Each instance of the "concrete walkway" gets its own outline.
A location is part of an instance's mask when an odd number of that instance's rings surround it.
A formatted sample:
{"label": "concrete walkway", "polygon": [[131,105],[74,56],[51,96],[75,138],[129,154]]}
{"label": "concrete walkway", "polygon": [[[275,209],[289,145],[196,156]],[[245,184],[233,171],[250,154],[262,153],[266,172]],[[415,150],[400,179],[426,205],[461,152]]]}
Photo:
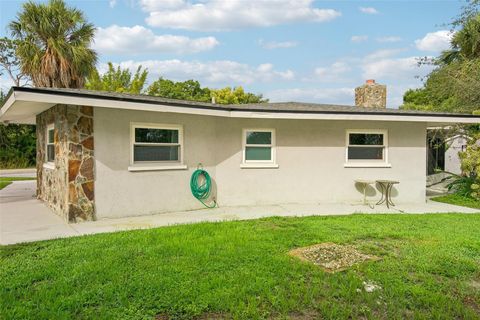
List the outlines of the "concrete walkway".
{"label": "concrete walkway", "polygon": [[0,177],[36,177],[36,169],[34,168],[28,168],[26,169],[6,169],[0,170]]}
{"label": "concrete walkway", "polygon": [[183,212],[167,213],[147,216],[100,220],[75,224],[67,224],[59,217],[53,213],[41,202],[34,198],[35,188],[35,181],[17,181],[0,191],[0,244],[9,244],[99,233],[173,225],[211,221],[243,220],[274,216],[347,215],[357,213],[444,213],[449,212],[472,213],[480,213],[480,210],[473,209],[430,201],[424,204],[403,204],[389,210],[383,206],[377,206],[373,209],[360,204],[355,205],[345,204],[312,204],[308,205],[292,204],[265,206],[226,207]]}

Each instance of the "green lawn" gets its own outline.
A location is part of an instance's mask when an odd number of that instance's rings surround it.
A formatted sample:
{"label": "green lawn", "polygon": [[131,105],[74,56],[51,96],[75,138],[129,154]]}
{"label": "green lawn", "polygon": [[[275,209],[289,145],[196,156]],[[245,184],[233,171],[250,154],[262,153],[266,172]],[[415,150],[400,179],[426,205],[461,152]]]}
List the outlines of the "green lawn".
{"label": "green lawn", "polygon": [[431,200],[440,202],[445,203],[473,208],[480,209],[480,201],[474,200],[474,199],[455,194],[450,194],[448,195],[431,198]]}
{"label": "green lawn", "polygon": [[29,180],[34,180],[37,178],[25,177],[0,177],[0,190],[4,188],[12,183],[12,181]]}
{"label": "green lawn", "polygon": [[[207,223],[105,234],[0,247],[0,319],[154,319],[207,319],[211,318],[266,319],[476,319],[480,318],[480,215],[447,214],[435,215],[358,215],[334,217],[278,218],[217,223]],[[288,250],[321,242],[332,242],[357,245],[363,252],[381,256],[381,261],[365,263],[339,273],[327,273],[315,266],[287,255]],[[381,290],[368,293],[363,290],[362,281],[372,281],[381,286]]]}

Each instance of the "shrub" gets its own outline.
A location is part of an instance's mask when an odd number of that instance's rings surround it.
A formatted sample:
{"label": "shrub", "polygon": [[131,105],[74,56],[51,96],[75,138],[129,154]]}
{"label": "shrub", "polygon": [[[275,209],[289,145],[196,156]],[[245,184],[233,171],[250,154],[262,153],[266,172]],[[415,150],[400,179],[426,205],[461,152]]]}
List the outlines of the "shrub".
{"label": "shrub", "polygon": [[36,151],[36,147],[35,126],[31,125],[23,125],[9,124],[8,126],[0,125],[0,168],[6,169],[11,168],[23,168],[30,167],[35,165]]}
{"label": "shrub", "polygon": [[461,160],[461,168],[465,176],[459,178],[450,184],[449,188],[454,190],[456,193],[479,200],[480,200],[480,132],[472,133],[472,139],[468,143],[465,151],[458,154]]}

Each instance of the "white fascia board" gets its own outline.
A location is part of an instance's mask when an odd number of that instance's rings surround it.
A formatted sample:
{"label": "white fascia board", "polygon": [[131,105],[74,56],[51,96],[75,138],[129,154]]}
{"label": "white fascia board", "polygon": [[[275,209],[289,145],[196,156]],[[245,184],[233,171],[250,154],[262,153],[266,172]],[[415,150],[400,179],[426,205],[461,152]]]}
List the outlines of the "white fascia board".
{"label": "white fascia board", "polygon": [[440,116],[390,114],[392,115],[378,114],[380,115],[370,114],[307,113],[277,112],[241,111],[215,110],[199,106],[185,107],[172,106],[159,103],[148,103],[114,100],[93,98],[85,97],[76,97],[71,95],[65,96],[54,94],[26,92],[14,92],[2,109],[2,115],[8,110],[15,100],[22,101],[39,102],[58,104],[83,105],[97,107],[130,110],[177,113],[238,118],[273,119],[307,119],[330,120],[371,121],[423,122],[448,124],[455,123],[475,124],[480,122],[478,118]]}
{"label": "white fascia board", "polygon": [[70,96],[54,95],[40,93],[22,92],[18,92],[16,99],[19,100],[34,102],[44,102],[58,104],[80,105],[96,107],[121,109],[126,110],[152,111],[157,112],[166,112],[217,116],[229,116],[229,111],[221,110],[202,109],[201,106],[197,107],[193,106],[191,108],[171,106],[158,103],[153,104],[149,103],[123,101]]}
{"label": "white fascia board", "polygon": [[1,122],[2,117],[8,110],[13,104],[16,99],[15,96],[15,94],[17,93],[13,92],[12,93],[4,104],[0,110],[0,120]]}

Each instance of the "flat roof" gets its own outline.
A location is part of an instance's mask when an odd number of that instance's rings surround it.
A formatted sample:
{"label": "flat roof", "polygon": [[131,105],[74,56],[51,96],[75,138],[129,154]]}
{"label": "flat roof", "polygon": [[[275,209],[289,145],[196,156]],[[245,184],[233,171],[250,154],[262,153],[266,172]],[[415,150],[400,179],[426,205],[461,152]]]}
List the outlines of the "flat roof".
{"label": "flat roof", "polygon": [[479,115],[394,109],[388,108],[371,108],[348,105],[321,104],[297,102],[262,103],[248,104],[216,104],[184,100],[171,99],[153,96],[88,90],[82,89],[48,88],[12,87],[8,94],[4,103],[0,110],[0,121],[7,121],[21,123],[33,123],[36,115],[56,104],[89,105],[89,106],[135,110],[182,113],[229,117],[259,118],[302,119],[362,120],[393,121],[424,121],[432,124],[471,123],[480,123]]}

